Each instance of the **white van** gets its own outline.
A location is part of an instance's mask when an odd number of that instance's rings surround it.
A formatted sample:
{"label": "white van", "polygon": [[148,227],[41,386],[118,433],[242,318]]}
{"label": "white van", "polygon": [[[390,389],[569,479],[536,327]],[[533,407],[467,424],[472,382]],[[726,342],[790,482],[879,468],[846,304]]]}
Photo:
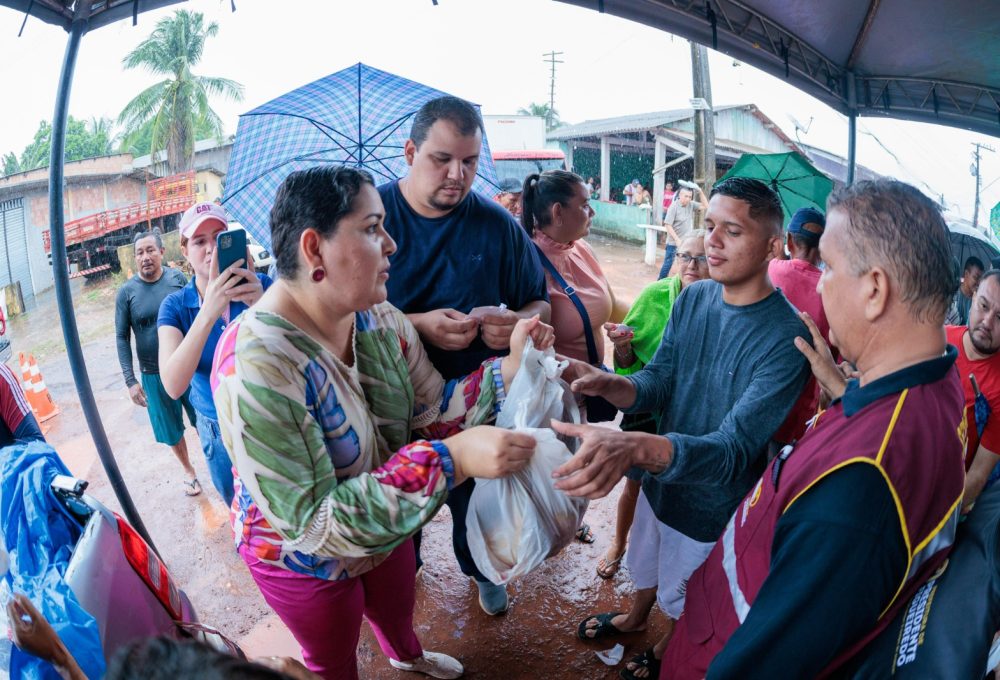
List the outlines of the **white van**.
{"label": "white van", "polygon": [[[247,240],[251,255],[254,261],[255,270],[260,273],[266,273],[273,262],[273,256],[267,249],[255,241],[252,235],[247,230]],[[238,222],[229,222],[228,229],[238,229],[246,231],[244,227]]]}

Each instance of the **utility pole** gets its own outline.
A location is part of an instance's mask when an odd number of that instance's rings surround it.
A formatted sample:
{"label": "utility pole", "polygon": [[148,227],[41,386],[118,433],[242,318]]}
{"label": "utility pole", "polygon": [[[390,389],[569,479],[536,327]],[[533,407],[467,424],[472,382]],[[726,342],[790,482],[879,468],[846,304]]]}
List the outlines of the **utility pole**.
{"label": "utility pole", "polygon": [[[693,92],[692,106],[695,110],[694,127],[694,180],[708,195],[716,178],[714,119],[707,48],[692,41],[690,44],[691,48]],[[700,213],[696,212],[696,223],[699,227],[701,223]]]}
{"label": "utility pole", "polygon": [[975,148],[973,154],[974,166],[970,169],[975,178],[975,203],[973,219],[973,228],[978,230],[978,223],[980,208],[981,176],[980,170],[981,152],[984,149],[991,152],[995,152],[995,149],[990,145],[974,142],[973,145]]}
{"label": "utility pole", "polygon": [[550,87],[550,99],[546,125],[547,128],[552,129],[554,122],[553,117],[555,109],[554,104],[555,79],[556,75],[556,64],[565,63],[555,57],[563,56],[563,52],[552,51],[542,55],[547,58],[543,60],[551,65]]}

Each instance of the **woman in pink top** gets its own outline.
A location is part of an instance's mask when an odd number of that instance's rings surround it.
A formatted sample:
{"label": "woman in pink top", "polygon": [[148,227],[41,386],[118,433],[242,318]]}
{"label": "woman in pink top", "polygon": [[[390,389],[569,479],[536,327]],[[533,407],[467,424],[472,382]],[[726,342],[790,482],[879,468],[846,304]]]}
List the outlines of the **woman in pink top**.
{"label": "woman in pink top", "polygon": [[807,312],[817,324],[825,340],[829,343],[829,326],[817,288],[822,272],[820,268],[822,261],[819,250],[819,241],[825,229],[825,216],[819,211],[812,208],[801,208],[794,214],[787,228],[787,248],[790,254],[790,260],[772,260],[769,265],[769,277],[773,285],[781,290],[789,301],[800,311]]}
{"label": "woman in pink top", "polygon": [[[773,285],[781,291],[795,308],[811,315],[826,343],[830,343],[830,328],[817,287],[822,272],[820,268],[822,261],[819,249],[819,243],[825,228],[825,216],[818,210],[808,207],[797,210],[788,225],[786,246],[790,254],[789,260],[773,260],[769,263],[768,274]],[[793,407],[786,420],[774,435],[774,442],[790,443],[800,438],[804,434],[807,422],[815,415],[819,402],[819,389],[814,378],[810,378],[800,398]],[[835,356],[838,350],[832,348]]]}
{"label": "woman in pink top", "polygon": [[[551,307],[550,325],[556,330],[555,349],[559,354],[590,363],[602,363],[604,359],[603,325],[610,320],[621,322],[629,308],[617,305],[609,284],[592,249],[583,239],[589,232],[594,212],[589,203],[590,197],[581,176],[562,170],[551,170],[542,173],[529,175],[525,181],[522,194],[522,224],[544,257],[548,259],[565,282],[575,290],[586,311],[596,351],[596,359],[589,356],[583,317],[560,283],[546,270],[546,278]],[[595,538],[588,525],[584,523],[577,532],[578,541],[593,543]],[[586,411],[582,409],[582,415],[586,420]]]}
{"label": "woman in pink top", "polygon": [[[522,224],[540,250],[567,283],[574,288],[587,313],[596,345],[598,362],[604,362],[603,324],[609,321],[621,321],[628,309],[617,304],[608,282],[592,249],[583,239],[588,235],[594,213],[582,178],[574,173],[560,170],[551,170],[540,174],[532,174],[526,178],[522,195]],[[551,323],[556,333],[555,349],[559,354],[590,363],[582,316],[561,285],[546,271],[546,278],[551,305]]]}

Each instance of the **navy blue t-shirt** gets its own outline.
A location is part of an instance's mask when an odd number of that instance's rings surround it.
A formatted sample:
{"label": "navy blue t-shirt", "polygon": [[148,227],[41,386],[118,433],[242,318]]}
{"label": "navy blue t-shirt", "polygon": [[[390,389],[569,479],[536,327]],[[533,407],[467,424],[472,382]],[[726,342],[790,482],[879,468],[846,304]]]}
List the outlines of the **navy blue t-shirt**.
{"label": "navy blue t-shirt", "polygon": [[[389,302],[405,313],[420,313],[448,307],[464,313],[478,306],[506,304],[509,309],[518,310],[536,300],[548,300],[544,275],[534,248],[525,231],[506,210],[494,201],[473,191],[448,215],[438,218],[425,218],[416,213],[404,199],[396,180],[378,188],[386,211],[385,228],[396,242],[397,250],[390,259],[391,267],[387,285]],[[471,373],[484,359],[506,353],[488,348],[479,336],[465,350],[449,351],[426,345],[429,358],[447,380]]]}

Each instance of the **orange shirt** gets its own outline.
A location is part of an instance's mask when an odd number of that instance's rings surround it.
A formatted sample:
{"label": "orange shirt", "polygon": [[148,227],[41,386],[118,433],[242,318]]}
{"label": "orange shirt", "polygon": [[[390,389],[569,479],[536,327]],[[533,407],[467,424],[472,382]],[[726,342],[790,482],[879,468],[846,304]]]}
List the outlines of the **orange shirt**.
{"label": "orange shirt", "polygon": [[[566,244],[555,241],[536,228],[533,239],[566,282],[575,289],[590,318],[599,361],[604,360],[604,341],[603,324],[611,319],[612,301],[609,284],[591,247],[582,239]],[[545,276],[551,304],[551,324],[555,330],[555,352],[576,359],[588,362],[587,347],[583,327],[582,317],[561,286],[546,272]]]}

